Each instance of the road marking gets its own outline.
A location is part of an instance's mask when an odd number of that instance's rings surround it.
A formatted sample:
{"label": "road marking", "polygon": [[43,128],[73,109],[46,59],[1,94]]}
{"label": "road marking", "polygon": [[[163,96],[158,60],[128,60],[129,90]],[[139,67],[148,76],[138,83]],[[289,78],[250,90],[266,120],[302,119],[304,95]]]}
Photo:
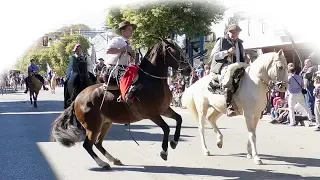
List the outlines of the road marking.
{"label": "road marking", "polygon": [[[64,112],[65,111],[47,111],[45,112],[6,112],[0,113],[0,115],[26,115],[30,114],[28,115],[35,114],[60,114]],[[189,114],[189,112],[185,111],[174,111],[177,112],[179,114]]]}
{"label": "road marking", "polygon": [[2,115],[21,115],[36,114],[60,114],[64,112],[62,111],[47,111],[45,112],[6,112],[0,113]]}

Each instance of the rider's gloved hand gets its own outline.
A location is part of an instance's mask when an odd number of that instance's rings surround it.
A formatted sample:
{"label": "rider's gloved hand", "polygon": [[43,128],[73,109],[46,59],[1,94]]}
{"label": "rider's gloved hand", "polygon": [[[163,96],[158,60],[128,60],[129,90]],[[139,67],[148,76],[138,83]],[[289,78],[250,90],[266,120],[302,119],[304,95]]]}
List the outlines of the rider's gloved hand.
{"label": "rider's gloved hand", "polygon": [[235,55],[235,47],[230,47],[232,48],[228,49],[228,54],[231,55]]}

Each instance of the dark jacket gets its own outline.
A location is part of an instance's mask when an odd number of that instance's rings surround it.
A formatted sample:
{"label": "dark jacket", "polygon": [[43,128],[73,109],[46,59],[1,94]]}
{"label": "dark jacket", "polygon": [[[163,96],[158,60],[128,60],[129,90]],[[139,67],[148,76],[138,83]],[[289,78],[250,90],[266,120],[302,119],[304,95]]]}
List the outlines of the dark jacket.
{"label": "dark jacket", "polygon": [[[222,67],[226,64],[230,64],[227,59],[228,59],[228,54],[226,51],[232,47],[235,47],[235,44],[229,39],[231,38],[224,37],[220,37],[222,38],[218,38],[215,45],[213,49],[212,56],[212,60],[211,67],[210,71],[217,74],[220,74],[221,70]],[[240,62],[245,62],[245,56],[243,47],[242,43],[244,42],[240,39],[237,40],[240,53]],[[234,55],[233,59],[233,63],[237,62],[236,61],[236,57]],[[215,57],[218,56],[220,57]]]}

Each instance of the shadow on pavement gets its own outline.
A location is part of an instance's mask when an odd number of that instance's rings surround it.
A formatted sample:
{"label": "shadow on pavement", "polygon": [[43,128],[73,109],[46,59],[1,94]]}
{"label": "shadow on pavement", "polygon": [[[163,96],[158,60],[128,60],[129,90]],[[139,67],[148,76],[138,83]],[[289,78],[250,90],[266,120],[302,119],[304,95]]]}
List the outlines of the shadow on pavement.
{"label": "shadow on pavement", "polygon": [[30,103],[30,101],[16,101],[4,102],[0,102],[0,113],[22,112],[39,112],[58,111],[63,111],[63,101],[58,101],[54,100],[50,101],[50,100],[43,101],[39,100],[37,104],[38,104],[38,108],[34,108]]}
{"label": "shadow on pavement", "polygon": [[[161,142],[163,137],[163,133],[161,128],[157,126],[141,125],[132,125],[134,124],[130,125],[131,133],[135,140],[140,141],[159,141]],[[132,140],[132,139],[129,132],[129,126],[127,126],[119,124],[114,124],[108,134],[105,138],[105,140],[117,140],[115,141],[122,140]],[[162,133],[153,133],[137,131],[138,130],[144,130],[155,129],[153,128],[158,128],[158,130]],[[193,136],[185,135],[181,134],[179,142],[180,141],[186,141],[186,139],[184,138],[195,137]],[[175,131],[175,126],[171,129],[170,133],[169,140],[171,140]],[[183,129],[185,127],[182,127],[182,131]]]}
{"label": "shadow on pavement", "polygon": [[[267,160],[284,162],[288,163],[286,165],[290,164],[291,166],[302,167],[320,167],[320,159],[304,157],[297,157],[279,156],[273,155],[259,154],[260,158],[263,160]],[[245,159],[246,155],[245,153],[240,153],[238,154],[231,154],[230,156],[244,157]],[[278,164],[269,164],[272,165],[282,165],[284,164],[280,164],[276,163]]]}
{"label": "shadow on pavement", "polygon": [[[49,138],[51,123],[59,114],[5,114],[0,115],[0,143],[1,141],[0,158],[1,161],[0,166],[0,179],[6,180],[15,179],[40,179],[51,180],[57,179],[46,159],[41,152],[37,144],[39,142],[48,142]],[[1,112],[2,112],[6,109],[0,108]],[[14,106],[14,104],[10,104],[9,106]]]}
{"label": "shadow on pavement", "polygon": [[[217,177],[222,177],[221,179],[227,180],[228,179],[233,179],[256,180],[289,180],[287,179],[294,180],[300,180],[304,179],[317,180],[320,178],[316,177],[305,177],[298,175],[282,173],[279,173],[272,170],[247,169],[247,171],[229,170],[218,169],[208,168],[199,168],[171,166],[140,166],[132,167],[133,165],[129,165],[121,167],[113,167],[112,170],[106,173],[111,173],[117,171],[123,171],[123,172],[127,171],[142,172],[158,174],[180,174],[193,175]],[[107,172],[101,168],[92,168],[88,170],[99,172]]]}

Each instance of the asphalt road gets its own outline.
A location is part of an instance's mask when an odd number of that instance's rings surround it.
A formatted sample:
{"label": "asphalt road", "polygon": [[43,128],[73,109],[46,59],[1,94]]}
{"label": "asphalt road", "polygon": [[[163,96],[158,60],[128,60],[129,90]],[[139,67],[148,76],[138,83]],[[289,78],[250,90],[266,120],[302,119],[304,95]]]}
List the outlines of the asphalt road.
{"label": "asphalt road", "polygon": [[[150,121],[145,120],[131,125],[131,133],[141,146],[136,145],[128,133],[128,126],[120,125],[114,125],[103,144],[109,153],[118,158],[126,165],[122,166],[112,166],[112,171],[100,170],[80,143],[70,149],[53,142],[49,142],[49,136],[51,123],[63,110],[63,97],[62,88],[59,88],[54,96],[48,92],[41,91],[39,97],[38,108],[34,109],[29,102],[29,97],[21,92],[4,95],[0,95],[0,180],[50,180],[54,179],[73,180],[103,180],[108,179],[125,180],[129,179],[150,180],[186,180],[190,179],[197,180],[202,179],[209,180],[234,179],[255,180],[286,179],[290,180],[307,179],[320,179],[320,134],[309,127],[290,127],[283,125],[270,125],[266,119],[259,122],[257,133],[257,142],[258,152],[265,165],[255,165],[252,160],[246,158],[246,144],[248,135],[243,117],[227,118],[223,116],[217,123],[224,135],[224,146],[221,150],[215,145],[216,137],[212,129],[207,124],[206,135],[208,147],[212,155],[205,157],[201,149],[197,124],[184,109],[176,109],[183,117],[183,123],[181,140],[175,150],[169,149],[168,161],[163,161],[159,155],[161,150],[162,130]],[[175,121],[166,119],[171,128],[171,137],[174,133]],[[103,160],[107,161],[98,150],[94,149]]]}

